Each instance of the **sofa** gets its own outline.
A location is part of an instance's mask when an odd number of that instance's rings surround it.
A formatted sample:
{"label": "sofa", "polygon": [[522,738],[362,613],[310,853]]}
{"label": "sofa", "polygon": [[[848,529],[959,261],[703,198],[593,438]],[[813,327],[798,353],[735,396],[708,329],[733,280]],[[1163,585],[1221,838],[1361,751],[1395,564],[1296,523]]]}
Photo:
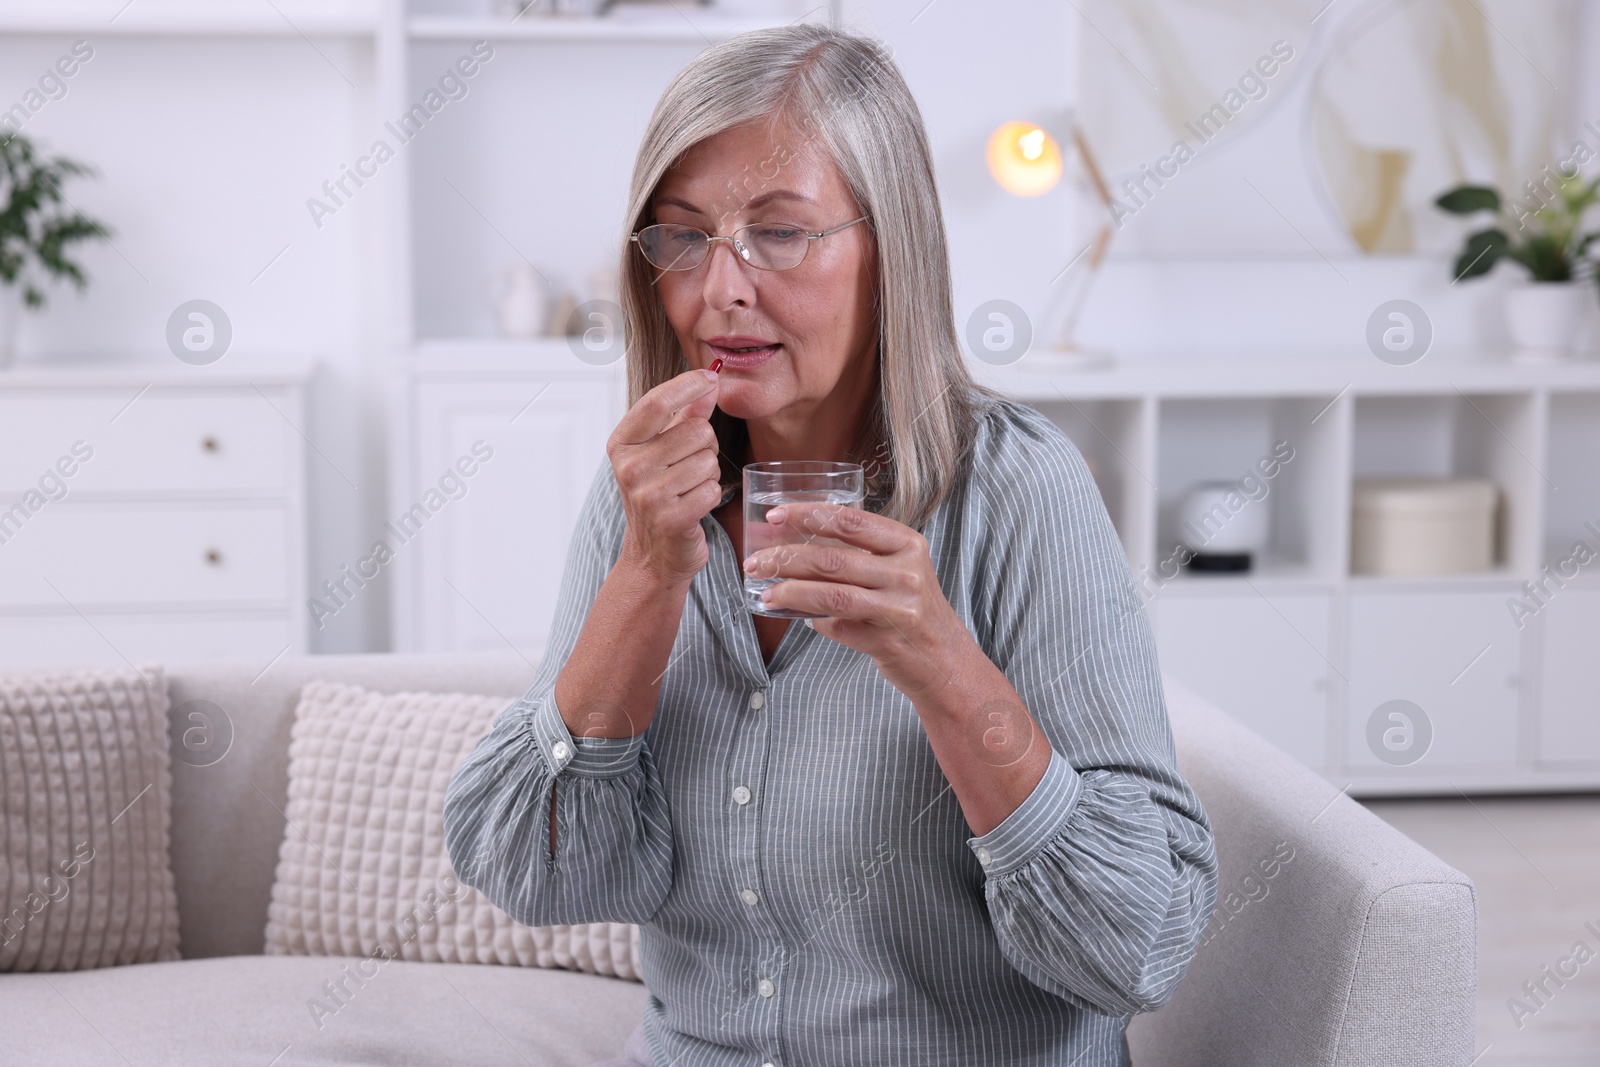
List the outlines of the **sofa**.
{"label": "sofa", "polygon": [[[535,667],[517,654],[377,655],[285,657],[271,665],[221,661],[165,664],[171,707],[202,698],[229,710],[234,734],[225,772],[173,762],[171,856],[177,892],[182,960],[72,972],[0,974],[0,1065],[271,1065],[356,1064],[581,1067],[618,1055],[643,1014],[647,991],[639,982],[553,968],[390,961],[328,1025],[318,1028],[306,1004],[340,969],[341,958],[263,955],[263,934],[285,820],[289,737],[300,688],[318,678],[383,692],[422,691],[521,696]],[[1214,826],[1220,867],[1218,907],[1185,981],[1162,1010],[1135,1018],[1129,1034],[1135,1064],[1153,1067],[1464,1065],[1472,1060],[1477,906],[1472,882],[1223,713],[1169,679],[1168,700],[1181,771],[1198,791]]]}

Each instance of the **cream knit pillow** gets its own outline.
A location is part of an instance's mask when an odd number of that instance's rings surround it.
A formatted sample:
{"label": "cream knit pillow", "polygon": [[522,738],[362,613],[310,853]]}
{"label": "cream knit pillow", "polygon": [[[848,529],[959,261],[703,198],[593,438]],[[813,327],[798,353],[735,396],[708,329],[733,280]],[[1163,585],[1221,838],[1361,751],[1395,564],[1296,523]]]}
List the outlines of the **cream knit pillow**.
{"label": "cream knit pillow", "polygon": [[520,924],[456,879],[445,850],[442,808],[450,778],[500,713],[518,698],[414,692],[381,694],[352,685],[317,680],[304,686],[291,733],[287,826],[269,905],[266,954],[371,956],[381,963],[393,958],[417,961],[495,963],[570,969],[639,981],[638,930],[634,924],[607,923],[529,927]]}
{"label": "cream knit pillow", "polygon": [[0,670],[0,932],[0,971],[62,971],[180,959],[177,900],[169,852],[171,790],[166,679],[160,664],[133,668]]}

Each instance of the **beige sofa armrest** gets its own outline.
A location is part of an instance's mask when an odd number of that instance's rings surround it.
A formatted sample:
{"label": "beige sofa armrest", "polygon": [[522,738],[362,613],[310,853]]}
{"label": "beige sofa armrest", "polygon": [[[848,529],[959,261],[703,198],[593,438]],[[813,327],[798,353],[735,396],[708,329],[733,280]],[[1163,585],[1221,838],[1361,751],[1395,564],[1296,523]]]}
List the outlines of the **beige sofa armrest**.
{"label": "beige sofa armrest", "polygon": [[1219,860],[1218,904],[1185,982],[1162,1010],[1136,1019],[1129,1032],[1136,1062],[1154,1067],[1195,1067],[1225,1063],[1231,1067],[1465,1065],[1472,1059],[1476,961],[1476,900],[1473,882],[1342,794],[1330,783],[1169,678],[1166,690],[1181,772],[1197,791],[1213,824]]}

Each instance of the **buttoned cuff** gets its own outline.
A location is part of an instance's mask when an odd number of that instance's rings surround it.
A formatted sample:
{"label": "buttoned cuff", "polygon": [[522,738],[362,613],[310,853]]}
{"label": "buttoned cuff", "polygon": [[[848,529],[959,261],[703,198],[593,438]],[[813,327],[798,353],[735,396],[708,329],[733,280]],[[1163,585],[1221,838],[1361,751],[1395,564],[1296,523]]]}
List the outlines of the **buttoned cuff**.
{"label": "buttoned cuff", "polygon": [[525,715],[537,747],[556,776],[566,771],[581,777],[606,778],[619,776],[637,767],[644,742],[644,734],[621,738],[581,737],[576,739],[570,734],[552,694],[537,702],[519,700],[516,706]]}
{"label": "buttoned cuff", "polygon": [[1040,848],[1057,835],[1077,804],[1084,788],[1083,778],[1059,752],[1052,748],[1052,754],[1043,776],[1022,804],[987,834],[966,839],[989,878],[1005,874],[1026,864]]}

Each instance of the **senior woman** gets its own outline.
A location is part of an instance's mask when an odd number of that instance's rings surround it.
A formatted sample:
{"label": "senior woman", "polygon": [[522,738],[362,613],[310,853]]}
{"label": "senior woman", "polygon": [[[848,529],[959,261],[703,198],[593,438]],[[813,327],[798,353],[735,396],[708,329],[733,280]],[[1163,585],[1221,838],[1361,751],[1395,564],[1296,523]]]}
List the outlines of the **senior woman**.
{"label": "senior woman", "polygon": [[[799,25],[746,33],[705,51],[673,80],[649,121],[633,172],[623,270],[631,407],[612,435],[572,539],[549,648],[528,693],[503,712],[452,779],[443,810],[449,855],[460,878],[524,924],[638,922],[647,1009],[622,1061],[666,1067],[830,1067],[895,1064],[1126,1065],[1128,1017],[1161,1006],[1184,974],[1215,900],[1213,837],[1199,801],[1177,771],[1150,626],[1109,519],[1079,452],[1044,416],[974,386],[955,339],[945,238],[925,131],[905,82],[879,43],[827,27]],[[856,460],[867,468],[867,507],[788,506],[766,517],[845,544],[804,543],[748,564],[777,581],[766,604],[820,616],[804,623],[750,613],[742,596],[740,465],[788,459]]]}

